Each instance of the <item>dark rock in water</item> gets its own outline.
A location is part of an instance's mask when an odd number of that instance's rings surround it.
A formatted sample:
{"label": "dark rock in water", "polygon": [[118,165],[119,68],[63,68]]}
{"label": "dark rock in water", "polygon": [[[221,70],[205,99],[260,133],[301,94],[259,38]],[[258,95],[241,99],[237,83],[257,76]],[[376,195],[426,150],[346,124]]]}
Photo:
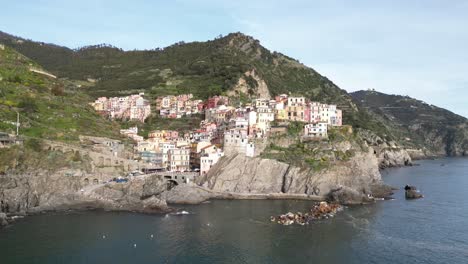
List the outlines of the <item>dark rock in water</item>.
{"label": "dark rock in water", "polygon": [[372,195],[374,198],[389,199],[394,194],[394,190],[397,190],[398,189],[391,186],[383,184],[374,184],[370,186],[370,188]]}
{"label": "dark rock in water", "polygon": [[405,198],[408,199],[416,199],[423,198],[423,195],[419,192],[415,186],[412,186],[406,185],[404,189],[405,189]]}
{"label": "dark rock in water", "polygon": [[327,201],[346,205],[360,204],[367,203],[374,201],[373,197],[368,194],[362,193],[364,192],[359,192],[355,190],[345,186],[333,190],[328,194]]}

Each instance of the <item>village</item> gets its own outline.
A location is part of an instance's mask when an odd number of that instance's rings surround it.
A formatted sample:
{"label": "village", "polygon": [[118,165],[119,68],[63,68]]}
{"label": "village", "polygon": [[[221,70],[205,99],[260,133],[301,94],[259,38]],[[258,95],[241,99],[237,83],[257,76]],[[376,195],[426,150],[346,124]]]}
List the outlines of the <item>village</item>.
{"label": "village", "polygon": [[[290,122],[304,122],[302,137],[314,140],[324,140],[328,138],[328,127],[342,126],[342,111],[333,105],[310,101],[300,96],[295,97],[284,94],[277,96],[273,99],[255,99],[244,105],[234,106],[226,96],[214,96],[205,101],[193,99],[193,94],[183,94],[158,97],[155,101],[156,113],[162,118],[175,119],[201,113],[204,117],[199,127],[190,131],[156,130],[149,132],[147,139],[139,135],[137,126],[121,130],[120,133],[134,141],[134,159],[144,163],[154,171],[183,172],[195,172],[204,176],[221,157],[238,153],[251,157],[258,155],[255,142],[266,139],[281,127],[277,124],[286,124]],[[143,123],[151,114],[151,103],[141,93],[124,97],[100,98],[90,104],[97,112],[111,119],[137,120]]]}

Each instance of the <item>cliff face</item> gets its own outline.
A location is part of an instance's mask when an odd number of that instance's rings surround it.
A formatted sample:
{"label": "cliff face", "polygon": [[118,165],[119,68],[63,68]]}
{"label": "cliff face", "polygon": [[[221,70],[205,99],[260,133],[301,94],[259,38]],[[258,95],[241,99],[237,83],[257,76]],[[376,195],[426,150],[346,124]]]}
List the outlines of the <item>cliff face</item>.
{"label": "cliff face", "polygon": [[379,155],[378,153],[379,167],[382,169],[390,167],[408,166],[412,164],[412,159],[408,152],[404,149],[396,148],[390,148],[386,149],[380,150]]}
{"label": "cliff face", "polygon": [[56,173],[50,174],[45,171],[38,171],[28,174],[8,174],[0,176],[0,197],[3,211],[7,213],[13,213],[36,212],[53,210],[84,209],[127,210],[146,212],[157,212],[164,211],[168,209],[167,205],[164,199],[160,199],[160,195],[165,191],[166,185],[164,179],[155,176],[131,181],[127,184],[112,183],[93,185],[84,184],[81,177],[65,176],[60,173]]}
{"label": "cliff face", "polygon": [[299,194],[326,197],[335,191],[345,188],[348,192],[352,192],[358,195],[351,201],[342,201],[350,203],[365,201],[367,194],[372,194],[372,190],[373,186],[383,185],[378,165],[378,160],[372,151],[358,153],[348,160],[340,162],[323,170],[315,171],[311,168],[303,168],[289,165],[285,163],[270,159],[254,158],[249,158],[242,155],[236,155],[222,158],[210,171],[208,174],[199,178],[197,183],[213,191],[220,192],[227,192],[249,194],[269,194],[273,193],[280,194]]}

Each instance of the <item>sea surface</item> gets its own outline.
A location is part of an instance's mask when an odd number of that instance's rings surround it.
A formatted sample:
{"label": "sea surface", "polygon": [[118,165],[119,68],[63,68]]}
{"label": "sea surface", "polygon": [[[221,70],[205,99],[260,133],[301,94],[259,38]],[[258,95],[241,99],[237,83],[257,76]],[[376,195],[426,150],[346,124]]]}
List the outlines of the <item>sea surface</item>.
{"label": "sea surface", "polygon": [[[381,201],[370,205],[350,207],[333,219],[316,222],[306,226],[283,226],[269,222],[270,216],[288,212],[306,211],[312,206],[309,201],[216,201],[196,206],[184,206],[179,208],[190,213],[186,215],[153,215],[107,212],[77,212],[50,214],[27,217],[0,231],[0,264],[15,263],[468,263],[468,159],[455,158],[429,161],[420,161],[418,166],[384,170],[383,177],[385,182],[399,188],[392,201]],[[422,199],[409,201],[404,199],[404,192],[400,189],[406,184],[416,185],[426,197]]]}

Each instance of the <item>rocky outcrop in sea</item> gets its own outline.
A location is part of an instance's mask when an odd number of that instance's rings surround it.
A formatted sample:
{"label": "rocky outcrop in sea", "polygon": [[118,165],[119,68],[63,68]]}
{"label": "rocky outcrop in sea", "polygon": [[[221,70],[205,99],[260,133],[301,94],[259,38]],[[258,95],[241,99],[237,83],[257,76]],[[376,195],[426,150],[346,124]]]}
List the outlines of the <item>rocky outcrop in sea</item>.
{"label": "rocky outcrop in sea", "polygon": [[343,210],[343,206],[334,203],[330,204],[326,202],[321,202],[316,204],[311,208],[309,212],[304,213],[300,212],[295,213],[289,212],[285,214],[275,217],[273,216],[270,218],[271,222],[275,222],[279,224],[286,225],[296,224],[301,225],[309,224],[309,222],[316,220],[327,219],[332,218],[339,212]]}

